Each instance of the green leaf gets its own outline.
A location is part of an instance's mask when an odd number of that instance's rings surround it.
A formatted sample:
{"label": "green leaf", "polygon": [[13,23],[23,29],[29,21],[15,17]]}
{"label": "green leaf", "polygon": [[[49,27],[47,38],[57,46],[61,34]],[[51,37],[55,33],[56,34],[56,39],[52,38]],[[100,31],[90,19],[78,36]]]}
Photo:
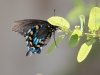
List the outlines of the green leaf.
{"label": "green leaf", "polygon": [[92,32],[95,31],[99,30],[100,26],[100,8],[99,7],[95,7],[91,9],[93,10],[90,11],[89,21],[88,26],[89,28]]}
{"label": "green leaf", "polygon": [[82,45],[78,53],[77,60],[79,62],[81,62],[86,58],[90,51],[92,47],[93,43],[95,43],[95,39],[94,38],[90,40]]}
{"label": "green leaf", "polygon": [[81,31],[83,31],[85,24],[85,17],[82,15],[78,16],[80,17],[81,27]]}
{"label": "green leaf", "polygon": [[70,27],[70,26],[68,22],[68,21],[61,17],[55,16],[52,17],[47,20],[50,24],[57,26],[58,26],[69,29]]}
{"label": "green leaf", "polygon": [[61,37],[60,35],[52,45],[51,45],[47,52],[47,54],[50,54],[56,47],[55,43],[56,42],[57,45],[65,36],[66,35],[61,35]]}
{"label": "green leaf", "polygon": [[68,44],[72,47],[76,47],[78,44],[78,35],[76,34],[71,36]]}
{"label": "green leaf", "polygon": [[80,30],[76,29],[75,29],[70,38],[68,44],[70,45],[68,46],[75,47],[79,44],[80,38],[82,36],[82,32]]}

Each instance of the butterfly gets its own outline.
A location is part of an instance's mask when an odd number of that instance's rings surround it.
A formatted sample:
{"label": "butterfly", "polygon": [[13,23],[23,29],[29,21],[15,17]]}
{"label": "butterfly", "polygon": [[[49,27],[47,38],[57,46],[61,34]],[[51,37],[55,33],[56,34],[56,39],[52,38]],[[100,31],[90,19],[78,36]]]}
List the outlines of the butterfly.
{"label": "butterfly", "polygon": [[12,27],[12,31],[18,32],[20,34],[25,37],[26,37],[26,41],[28,49],[28,53],[27,51],[26,56],[30,55],[28,54],[36,53],[40,54],[41,52],[42,47],[47,45],[53,33],[55,36],[55,31],[57,30],[58,26],[54,26],[52,25],[48,22],[43,20],[33,19],[24,19],[26,20],[21,20],[15,21]]}

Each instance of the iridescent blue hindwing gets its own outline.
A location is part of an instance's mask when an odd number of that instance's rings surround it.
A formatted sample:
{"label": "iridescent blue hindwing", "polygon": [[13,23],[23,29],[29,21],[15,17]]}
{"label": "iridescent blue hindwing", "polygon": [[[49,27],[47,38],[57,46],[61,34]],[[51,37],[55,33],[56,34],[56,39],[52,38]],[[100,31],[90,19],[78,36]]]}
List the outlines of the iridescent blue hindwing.
{"label": "iridescent blue hindwing", "polygon": [[[43,28],[44,25],[37,25],[35,26],[30,29],[29,30],[26,37],[27,37],[26,40],[29,51],[27,52],[26,56],[28,56],[29,52],[36,53],[40,54],[39,53],[41,52],[41,48],[48,43],[46,43],[46,42],[48,38],[51,38],[52,32],[47,28],[46,27],[49,27],[47,26],[44,27],[46,28]],[[34,34],[33,35],[33,33],[34,33]],[[48,41],[49,41],[49,40],[48,39]]]}
{"label": "iridescent blue hindwing", "polygon": [[29,51],[27,52],[26,56],[28,56],[29,52],[36,53],[38,53],[38,55],[41,51],[40,47],[44,46],[42,45],[44,44],[39,44],[43,41],[45,40],[42,38],[37,38],[37,34],[39,30],[41,27],[42,26],[36,25],[34,26],[30,29],[29,30],[27,33],[26,40]]}

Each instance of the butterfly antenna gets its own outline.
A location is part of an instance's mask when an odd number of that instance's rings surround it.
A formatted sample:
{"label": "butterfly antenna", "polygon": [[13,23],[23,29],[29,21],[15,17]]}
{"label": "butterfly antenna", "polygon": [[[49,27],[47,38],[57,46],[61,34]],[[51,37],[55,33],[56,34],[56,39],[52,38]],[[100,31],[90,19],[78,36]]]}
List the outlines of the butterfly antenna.
{"label": "butterfly antenna", "polygon": [[57,48],[58,48],[55,40],[55,31],[53,34],[54,41]]}
{"label": "butterfly antenna", "polygon": [[55,15],[55,8],[54,10],[54,17]]}

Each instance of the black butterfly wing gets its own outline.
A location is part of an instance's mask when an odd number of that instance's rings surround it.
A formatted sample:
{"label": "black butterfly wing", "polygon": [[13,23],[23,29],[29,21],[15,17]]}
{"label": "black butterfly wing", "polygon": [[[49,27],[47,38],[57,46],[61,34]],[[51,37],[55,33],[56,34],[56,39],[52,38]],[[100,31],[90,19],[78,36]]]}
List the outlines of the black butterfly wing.
{"label": "black butterfly wing", "polygon": [[39,31],[39,33],[37,35],[38,38],[45,38],[44,43],[45,41],[45,44],[46,46],[49,41],[52,35],[52,30],[49,28],[41,28]]}
{"label": "black butterfly wing", "polygon": [[[42,48],[45,44],[46,46],[49,41],[51,37],[53,32],[55,32],[57,27],[55,26],[53,26],[46,21],[42,20],[32,19],[25,19],[27,20],[23,20],[15,21],[12,27],[12,31],[13,31],[17,32],[25,37],[27,37],[26,42],[27,40],[27,45],[29,49],[29,50],[26,55],[28,55],[29,52],[36,53],[38,53],[38,55],[41,51],[41,46]],[[31,34],[30,29],[33,33],[32,36],[29,35]],[[32,39],[29,38],[31,37]],[[42,43],[43,42],[45,43]]]}
{"label": "black butterfly wing", "polygon": [[36,25],[43,24],[48,24],[48,22],[43,20],[31,19],[27,19],[23,20],[15,21],[12,27],[12,31],[18,32],[20,34],[25,37],[26,35],[26,34],[31,27]]}

